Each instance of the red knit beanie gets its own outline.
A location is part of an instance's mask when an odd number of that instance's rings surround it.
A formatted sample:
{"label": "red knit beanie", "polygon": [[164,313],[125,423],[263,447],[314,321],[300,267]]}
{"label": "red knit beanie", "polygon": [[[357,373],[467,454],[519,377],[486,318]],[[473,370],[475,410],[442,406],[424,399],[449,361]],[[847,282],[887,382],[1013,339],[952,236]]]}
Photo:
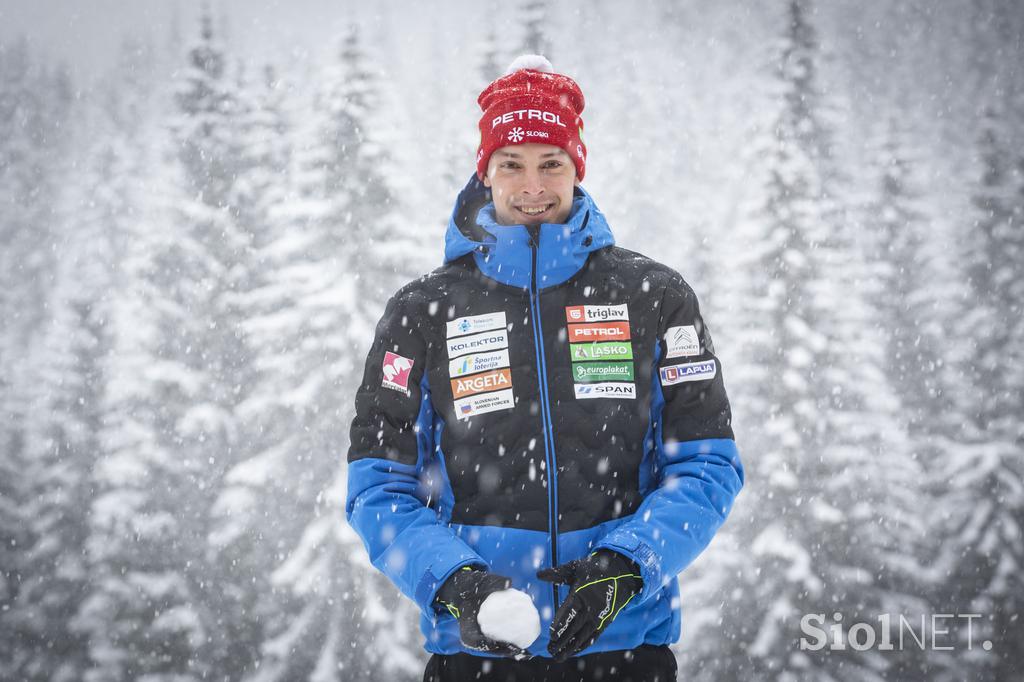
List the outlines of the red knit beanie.
{"label": "red knit beanie", "polygon": [[563,148],[572,158],[577,170],[577,178],[582,181],[585,171],[586,148],[582,141],[583,123],[580,115],[585,105],[584,97],[578,85],[571,78],[553,72],[553,68],[546,58],[538,55],[523,55],[512,62],[505,75],[492,82],[477,98],[483,113],[479,125],[481,139],[477,155],[477,172],[480,179],[484,178],[492,152],[504,146],[531,143],[549,144]]}

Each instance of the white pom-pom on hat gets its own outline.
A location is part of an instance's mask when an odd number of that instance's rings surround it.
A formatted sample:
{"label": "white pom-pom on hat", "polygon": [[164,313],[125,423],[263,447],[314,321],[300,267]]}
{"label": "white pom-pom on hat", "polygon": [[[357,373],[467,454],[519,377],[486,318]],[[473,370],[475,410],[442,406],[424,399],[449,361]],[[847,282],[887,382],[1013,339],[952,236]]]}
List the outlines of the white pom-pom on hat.
{"label": "white pom-pom on hat", "polygon": [[511,74],[519,70],[527,69],[549,73],[554,73],[553,66],[547,58],[541,55],[529,54],[524,54],[515,58],[505,71],[505,75]]}

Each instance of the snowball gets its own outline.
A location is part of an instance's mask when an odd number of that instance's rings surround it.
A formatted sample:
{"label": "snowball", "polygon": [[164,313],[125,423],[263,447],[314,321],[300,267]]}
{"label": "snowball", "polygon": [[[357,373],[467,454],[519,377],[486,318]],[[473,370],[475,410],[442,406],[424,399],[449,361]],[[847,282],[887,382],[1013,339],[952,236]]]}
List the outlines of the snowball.
{"label": "snowball", "polygon": [[517,589],[508,589],[492,593],[486,598],[479,609],[477,620],[483,634],[491,639],[511,643],[523,649],[527,648],[536,640],[540,633],[540,617],[529,595]]}
{"label": "snowball", "polygon": [[509,66],[506,71],[506,75],[511,74],[518,70],[527,69],[550,73],[554,73],[553,67],[549,60],[542,55],[524,54],[516,58]]}

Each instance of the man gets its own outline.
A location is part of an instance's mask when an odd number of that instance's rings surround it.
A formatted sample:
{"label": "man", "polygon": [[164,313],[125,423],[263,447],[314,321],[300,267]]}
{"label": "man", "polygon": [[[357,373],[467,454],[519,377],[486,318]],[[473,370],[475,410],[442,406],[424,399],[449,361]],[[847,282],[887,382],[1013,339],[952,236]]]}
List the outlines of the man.
{"label": "man", "polygon": [[[639,254],[616,247],[606,219],[582,187],[587,153],[582,138],[584,97],[574,80],[555,73],[543,57],[525,56],[482,92],[477,173],[458,197],[447,231],[444,266],[402,288],[388,303],[367,360],[351,434],[347,514],[377,567],[420,607],[429,660],[425,680],[675,680],[676,664],[668,647],[680,634],[677,575],[704,549],[726,517],[743,481],[721,369],[692,290],[675,271]],[[533,643],[501,639],[494,622],[478,616],[509,587],[529,594],[543,627]]]}

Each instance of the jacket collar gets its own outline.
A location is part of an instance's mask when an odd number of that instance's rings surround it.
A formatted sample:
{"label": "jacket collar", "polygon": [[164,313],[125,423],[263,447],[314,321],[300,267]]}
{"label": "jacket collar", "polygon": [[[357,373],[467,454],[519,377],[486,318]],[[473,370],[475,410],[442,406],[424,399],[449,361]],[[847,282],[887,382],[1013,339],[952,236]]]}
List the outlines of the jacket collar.
{"label": "jacket collar", "polygon": [[[494,206],[489,191],[474,175],[457,198],[445,237],[445,263],[450,262],[472,252],[476,265],[484,275],[507,285],[528,289],[531,283],[532,254],[529,231],[522,225],[503,226],[496,223]],[[545,223],[540,226],[537,256],[537,287],[542,288],[557,285],[572,277],[586,262],[590,252],[614,244],[614,238],[604,217],[587,192],[580,187],[575,187],[572,210],[565,224]]]}

